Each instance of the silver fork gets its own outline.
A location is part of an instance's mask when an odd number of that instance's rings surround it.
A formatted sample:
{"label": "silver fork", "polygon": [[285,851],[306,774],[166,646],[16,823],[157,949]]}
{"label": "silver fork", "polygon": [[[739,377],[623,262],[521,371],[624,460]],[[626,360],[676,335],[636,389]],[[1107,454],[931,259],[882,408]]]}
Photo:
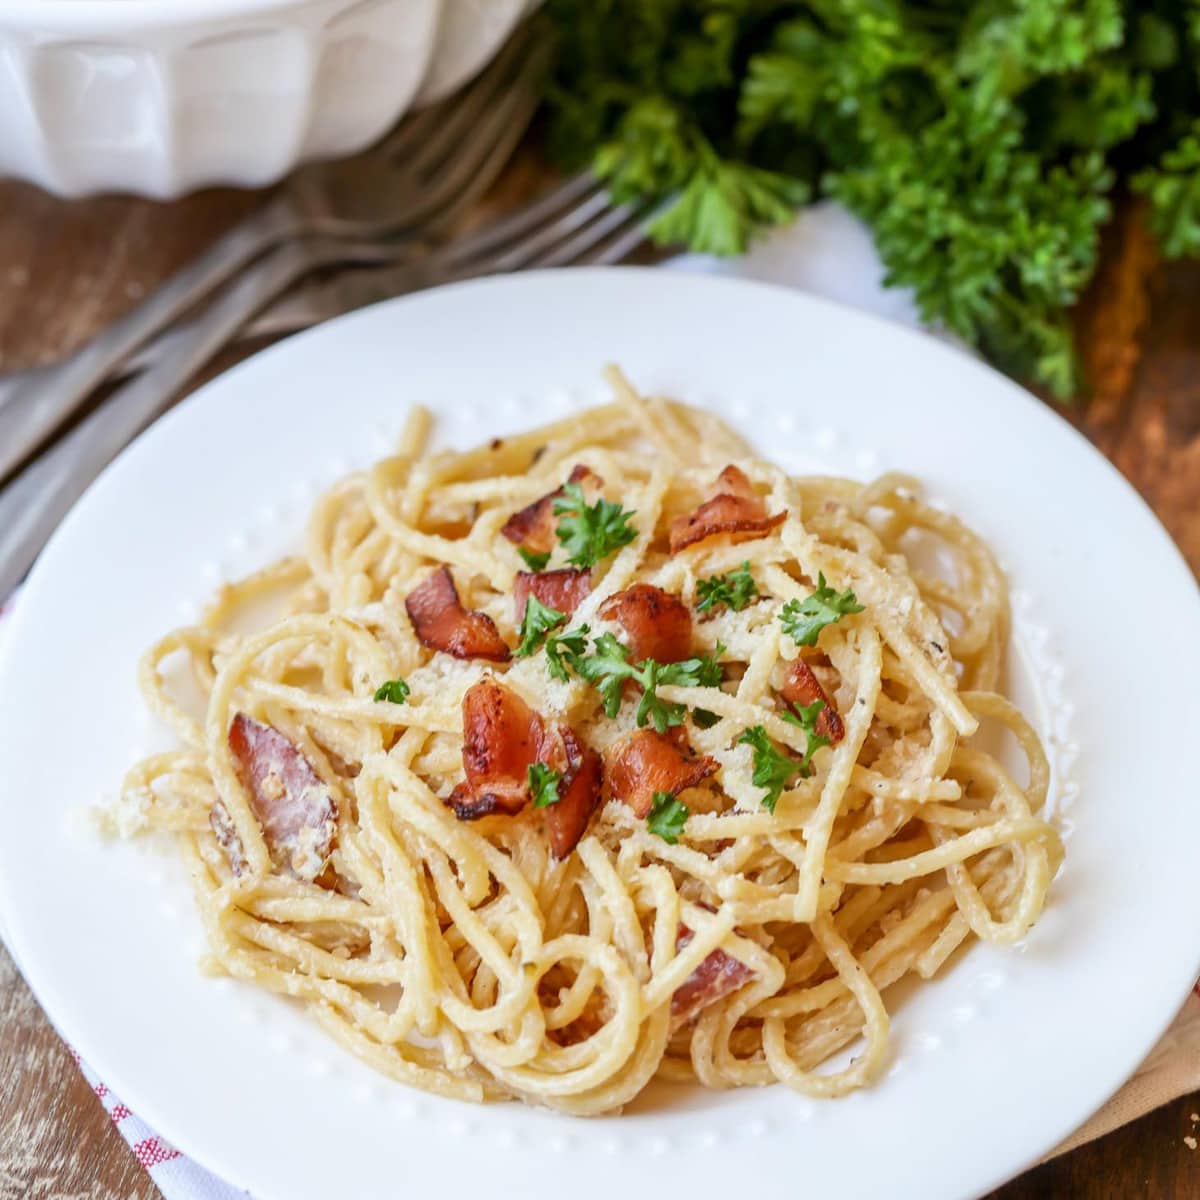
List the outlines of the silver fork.
{"label": "silver fork", "polygon": [[[239,341],[286,335],[373,303],[440,282],[482,274],[518,270],[532,266],[553,267],[583,261],[598,265],[620,262],[644,242],[643,213],[629,206],[612,207],[604,184],[585,171],[528,204],[444,248],[425,261],[407,247],[389,264],[353,267],[288,291],[252,318],[236,335]],[[180,327],[154,340],[128,362],[130,370],[144,370],[176,354],[190,330]],[[578,247],[572,244],[572,234],[580,239]]]}
{"label": "silver fork", "polygon": [[306,167],[295,174],[278,196],[224,235],[206,252],[100,334],[56,364],[0,377],[0,481],[30,456],[43,441],[81,408],[94,389],[112,375],[126,358],[263,253],[283,243],[310,237],[369,239],[447,227],[494,181],[530,122],[537,103],[537,81],[546,64],[546,47],[522,28],[485,72],[455,99],[416,115],[370,153],[347,161]]}
{"label": "silver fork", "polygon": [[[284,245],[250,268],[199,316],[177,334],[173,353],[125,384],[0,491],[0,595],[8,594],[20,581],[68,509],[112,458],[170,405],[176,394],[217,349],[229,342],[263,304],[328,255],[331,261],[346,261],[347,245],[319,241]],[[307,289],[303,303],[280,309],[285,323],[295,328],[382,298],[423,287],[501,271],[618,262],[642,242],[646,211],[598,202],[599,188],[590,189],[560,212],[553,204],[578,185],[569,186],[444,250],[395,262],[395,246],[375,243],[353,247],[362,263],[387,255],[391,265],[381,270],[353,272]]]}

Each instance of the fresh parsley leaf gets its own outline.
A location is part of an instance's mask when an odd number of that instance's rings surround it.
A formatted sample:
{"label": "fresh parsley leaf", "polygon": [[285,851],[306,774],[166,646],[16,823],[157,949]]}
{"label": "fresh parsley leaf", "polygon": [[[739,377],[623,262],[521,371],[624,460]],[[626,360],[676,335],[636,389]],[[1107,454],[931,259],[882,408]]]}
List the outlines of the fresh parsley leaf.
{"label": "fresh parsley leaf", "polygon": [[703,708],[696,708],[692,710],[692,719],[696,726],[701,729],[707,729],[717,724],[720,719],[719,715]]}
{"label": "fresh parsley leaf", "polygon": [[642,690],[635,716],[639,728],[651,723],[659,733],[683,722],[687,710],[683,704],[667,701],[659,697],[656,690],[660,684],[680,686],[718,686],[723,676],[723,669],[717,660],[726,647],[718,644],[714,655],[697,657],[678,663],[663,664],[649,658],[638,664],[629,663],[627,648],[609,632],[595,638],[592,655],[574,654],[567,660],[574,672],[597,688],[601,696],[605,713],[610,718],[615,717],[620,708],[624,682],[633,680]]}
{"label": "fresh parsley leaf", "polygon": [[529,656],[537,651],[550,631],[565,622],[567,618],[565,614],[540,602],[532,592],[528,596],[520,628],[521,641],[516,651],[516,657]]}
{"label": "fresh parsley leaf", "polygon": [[1165,254],[1172,258],[1200,255],[1200,118],[1196,118],[1185,135],[1165,151],[1158,164],[1134,177],[1134,187],[1149,200],[1150,224]]}
{"label": "fresh parsley leaf", "polygon": [[780,712],[780,717],[802,729],[808,738],[805,754],[800,765],[801,774],[807,776],[811,770],[811,759],[816,750],[831,744],[829,738],[816,732],[815,724],[820,713],[825,707],[823,700],[817,699],[807,706],[794,705]]}
{"label": "fresh parsley leaf", "polygon": [[646,659],[633,677],[641,684],[643,690],[635,715],[636,724],[641,727],[651,722],[658,733],[665,733],[668,728],[682,724],[686,714],[686,708],[683,704],[667,701],[657,696],[656,688],[660,682],[682,682],[682,679],[669,679],[664,676],[670,667],[683,664],[659,664],[655,659]]}
{"label": "fresh parsley leaf", "polygon": [[628,651],[610,632],[595,638],[592,655],[586,657],[580,656],[571,665],[578,675],[597,688],[601,695],[605,713],[610,718],[615,717],[620,708],[623,683],[637,674],[636,668],[628,663]]}
{"label": "fresh parsley leaf", "polygon": [[544,646],[547,662],[547,669],[552,677],[566,683],[569,678],[568,666],[579,673],[578,663],[586,651],[589,628],[585,623],[577,629],[559,634],[552,633],[547,636]]}
{"label": "fresh parsley leaf", "polygon": [[522,546],[518,546],[518,553],[529,569],[535,573],[543,571],[548,564],[551,557],[551,552],[535,553]]}
{"label": "fresh parsley leaf", "polygon": [[647,828],[669,844],[676,844],[691,811],[669,792],[654,792],[651,809],[647,819]]}
{"label": "fresh parsley leaf", "polygon": [[712,656],[698,656],[681,662],[659,665],[657,682],[682,686],[697,686],[714,687],[719,686],[723,679],[724,671],[719,659],[727,648],[719,641]]}
{"label": "fresh parsley leaf", "polygon": [[554,499],[553,513],[561,518],[555,530],[571,565],[591,567],[636,538],[637,530],[628,523],[634,513],[622,509],[620,505],[601,498],[589,506],[580,483],[565,483],[562,495]]}
{"label": "fresh parsley leaf", "polygon": [[695,609],[699,613],[713,610],[723,604],[734,611],[740,611],[761,594],[751,574],[747,560],[735,571],[697,580],[696,590],[699,601]]}
{"label": "fresh parsley leaf", "polygon": [[561,773],[553,768],[540,762],[533,762],[528,769],[528,781],[534,808],[546,807],[558,803],[561,798],[559,787],[562,777]]}
{"label": "fresh parsley leaf", "polygon": [[790,780],[801,770],[801,763],[783,751],[770,738],[762,725],[749,727],[738,740],[738,744],[748,744],[753,750],[753,785],[767,789],[760,802],[769,812],[774,813],[778,799]]}
{"label": "fresh parsley leaf", "polygon": [[842,616],[864,611],[863,606],[857,603],[854,592],[849,589],[840,593],[827,586],[823,573],[819,573],[817,590],[802,602],[794,599],[786,603],[780,615],[783,630],[800,646],[815,646],[820,632],[823,628],[840,620]]}
{"label": "fresh parsley leaf", "polygon": [[410,693],[410,687],[401,677],[384,683],[375,691],[373,699],[378,702],[387,702],[397,704],[402,704],[406,702]]}

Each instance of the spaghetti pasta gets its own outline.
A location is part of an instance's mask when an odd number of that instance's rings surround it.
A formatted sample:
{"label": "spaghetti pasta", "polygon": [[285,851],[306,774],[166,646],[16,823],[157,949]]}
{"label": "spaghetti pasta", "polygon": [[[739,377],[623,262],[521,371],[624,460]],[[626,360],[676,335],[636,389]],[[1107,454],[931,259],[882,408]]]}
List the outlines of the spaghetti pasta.
{"label": "spaghetti pasta", "polygon": [[[314,508],[304,552],[221,589],[197,624],[160,639],[140,668],[145,699],[182,743],[129,771],[118,814],[124,831],[168,831],[189,861],[208,944],[207,967],[301,1001],[333,1036],[378,1069],[411,1085],[467,1100],[517,1098],[581,1115],[618,1111],[656,1077],[726,1087],[781,1082],[811,1096],[837,1096],[871,1082],[886,1064],[889,1020],[882,993],[903,977],[930,978],[969,937],[1012,944],[1037,920],[1063,850],[1044,809],[1050,772],[1035,731],[999,690],[1009,623],[1006,583],[986,545],[952,516],[923,502],[916,481],[894,474],[867,485],[836,478],[789,478],[710,414],[639,394],[614,370],[612,404],[464,452],[428,452],[429,416],[416,410],[394,456],[337,484]],[[1011,731],[1028,765],[1020,783],[978,736],[982,721]],[[860,1036],[865,1046],[846,1067],[819,1069]],[[202,710],[184,698],[183,665]]]}

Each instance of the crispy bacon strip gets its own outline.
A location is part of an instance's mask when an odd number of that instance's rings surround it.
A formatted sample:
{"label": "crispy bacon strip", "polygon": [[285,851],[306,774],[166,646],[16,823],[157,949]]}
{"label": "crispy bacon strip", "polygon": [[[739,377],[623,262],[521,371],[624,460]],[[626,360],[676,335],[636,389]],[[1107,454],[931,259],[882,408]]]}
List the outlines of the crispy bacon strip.
{"label": "crispy bacon strip", "polygon": [[[249,795],[250,806],[261,827],[273,864],[300,879],[311,883],[322,873],[333,847],[336,834],[336,805],[331,791],[299,749],[274,728],[238,712],[229,727],[228,743],[237,777]],[[218,801],[210,812],[210,824],[236,875],[244,872],[247,866],[243,847],[225,805]]]}
{"label": "crispy bacon strip", "polygon": [[500,635],[493,620],[485,614],[462,607],[450,569],[443,565],[434,571],[407,596],[405,606],[418,638],[423,645],[464,659],[479,658],[495,661],[507,661],[512,653]]}
{"label": "crispy bacon strip", "polygon": [[[546,553],[554,549],[556,523],[553,511],[554,500],[563,495],[563,487],[558,487],[511,516],[501,528],[500,533],[511,542],[533,553]],[[568,478],[568,483],[581,483],[590,480],[600,487],[602,480],[582,464],[577,464],[572,470]]]}
{"label": "crispy bacon strip", "polygon": [[714,483],[711,496],[692,513],[672,520],[668,533],[670,552],[676,553],[687,547],[712,537],[729,534],[733,543],[761,537],[784,521],[787,511],[768,516],[765,504],[741,469],[731,464],[724,468]]}
{"label": "crispy bacon strip", "polygon": [[814,727],[817,733],[828,738],[831,744],[838,744],[845,736],[844,723],[835,705],[824,689],[810,666],[801,658],[792,663],[779,693],[784,700],[793,705],[807,706],[818,700],[822,701],[824,706],[818,714]]}
{"label": "crispy bacon strip", "polygon": [[566,858],[580,841],[594,812],[600,803],[602,788],[602,760],[598,753],[584,743],[570,726],[561,723],[555,730],[555,736],[546,739],[539,759],[561,772],[562,776],[559,786],[560,800],[544,809],[545,828],[553,856],[558,860]]}
{"label": "crispy bacon strip", "polygon": [[666,792],[675,795],[698,784],[717,770],[719,764],[710,756],[696,756],[681,749],[676,739],[645,728],[629,734],[617,741],[607,752],[607,774],[612,794],[630,807],[639,818],[649,815],[655,792]]}
{"label": "crispy bacon strip", "polygon": [[484,677],[465,692],[462,703],[464,741],[462,755],[466,780],[455,788],[447,802],[461,820],[470,820],[497,813],[516,814],[528,801],[528,768],[537,759],[543,736],[543,724],[540,717],[518,694],[489,677]]}
{"label": "crispy bacon strip", "polygon": [[572,614],[591,590],[592,583],[590,570],[583,568],[565,568],[557,570],[535,573],[523,571],[518,572],[514,587],[514,598],[518,625],[523,617],[528,597],[531,592],[541,603],[568,615]]}
{"label": "crispy bacon strip", "polygon": [[[671,1023],[673,1028],[677,1028],[693,1020],[705,1008],[731,994],[754,977],[754,971],[737,959],[718,948],[710,953],[674,993],[671,1002]],[[676,947],[683,949],[691,940],[694,934],[687,926],[680,924]]]}
{"label": "crispy bacon strip", "polygon": [[618,622],[626,632],[633,657],[637,662],[651,657],[662,663],[680,662],[691,656],[692,622],[690,610],[679,598],[649,584],[639,583],[611,596],[600,606],[599,616]]}

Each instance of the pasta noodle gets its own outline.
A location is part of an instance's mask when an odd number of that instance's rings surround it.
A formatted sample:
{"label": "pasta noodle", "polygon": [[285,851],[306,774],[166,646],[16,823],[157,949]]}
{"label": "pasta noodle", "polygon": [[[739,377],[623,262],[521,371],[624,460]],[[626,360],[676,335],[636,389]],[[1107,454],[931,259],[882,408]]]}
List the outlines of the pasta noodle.
{"label": "pasta noodle", "polygon": [[[1050,773],[1037,735],[999,690],[1009,624],[1006,583],[986,545],[952,516],[923,502],[916,480],[893,474],[871,483],[786,476],[712,415],[641,395],[612,370],[613,403],[465,452],[429,452],[430,418],[416,410],[394,456],[337,484],[314,507],[304,552],[220,589],[198,624],[160,639],[140,667],[145,700],[181,742],[131,769],[114,819],[124,832],[167,831],[190,864],[208,945],[207,967],[301,1001],[332,1036],[379,1070],[416,1087],[467,1100],[515,1098],[581,1115],[618,1111],[656,1077],[720,1088],[781,1082],[809,1096],[837,1096],[872,1082],[886,1064],[889,1020],[882,995],[902,978],[929,979],[971,936],[1011,945],[1037,920],[1063,851],[1043,813]],[[527,567],[512,529],[551,514],[549,554],[566,552],[552,512],[566,481],[625,510],[629,532],[591,566],[520,585],[577,587],[553,634],[616,635],[630,664],[649,660],[631,649],[675,620],[696,662],[720,663],[715,678],[692,666],[604,690],[577,665],[554,675],[546,648],[506,659],[524,631],[513,593]],[[568,759],[537,758],[552,798],[536,807],[534,759],[506,792],[473,784],[470,699],[529,709],[538,739],[558,728]],[[822,589],[850,600],[802,646],[782,618]],[[632,796],[653,774],[640,752],[671,758],[687,782],[654,790],[651,818]],[[1019,781],[985,745],[981,722],[1011,732],[1028,765]],[[757,594],[705,607],[701,592],[738,571]],[[772,812],[759,773],[759,746],[783,776]],[[654,701],[667,716],[637,743],[639,704]],[[522,747],[510,736],[486,746],[484,771]],[[594,780],[574,831],[566,788]],[[641,630],[631,596],[646,584],[653,623]],[[860,1037],[863,1046],[845,1067],[827,1061]]]}

